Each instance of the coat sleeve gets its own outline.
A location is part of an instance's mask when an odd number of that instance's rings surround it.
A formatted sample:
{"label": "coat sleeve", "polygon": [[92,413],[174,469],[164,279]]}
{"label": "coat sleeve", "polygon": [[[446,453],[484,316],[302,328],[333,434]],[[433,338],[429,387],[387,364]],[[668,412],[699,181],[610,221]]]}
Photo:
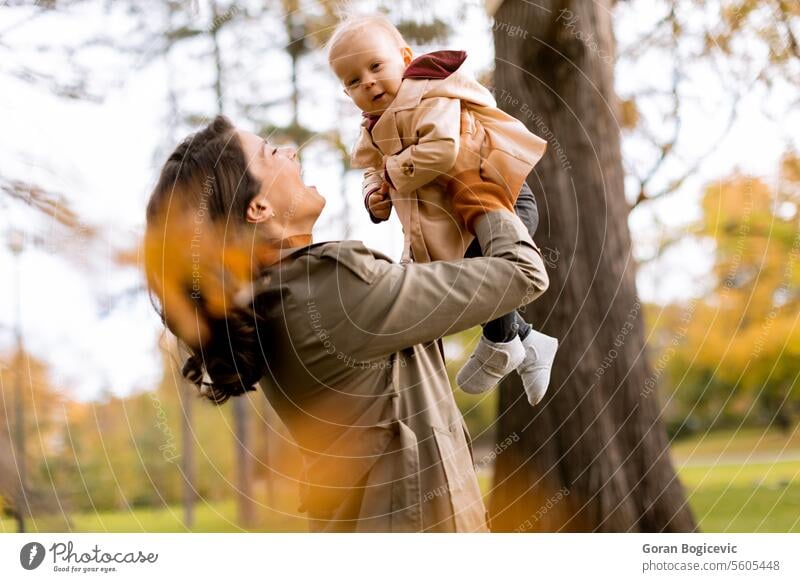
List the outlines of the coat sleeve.
{"label": "coat sleeve", "polygon": [[475,229],[485,257],[400,265],[374,254],[361,244],[358,249],[344,249],[336,260],[347,269],[337,269],[335,279],[338,289],[328,296],[336,296],[336,303],[328,302],[328,330],[333,342],[341,352],[360,362],[379,358],[408,347],[467,329],[509,312],[536,299],[547,289],[549,282],[540,251],[517,216],[506,210],[496,210],[485,214],[476,221]]}
{"label": "coat sleeve", "polygon": [[384,163],[386,172],[392,185],[400,195],[407,194],[445,174],[451,169],[457,157],[460,143],[460,100],[451,98],[437,97],[422,100],[413,113],[412,124],[418,142],[395,155],[386,157]]}

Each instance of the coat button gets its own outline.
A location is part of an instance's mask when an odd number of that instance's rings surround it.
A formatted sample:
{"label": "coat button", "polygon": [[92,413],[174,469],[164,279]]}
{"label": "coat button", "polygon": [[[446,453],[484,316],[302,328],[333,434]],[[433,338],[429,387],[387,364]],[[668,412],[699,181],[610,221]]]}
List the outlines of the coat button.
{"label": "coat button", "polygon": [[415,170],[413,162],[409,161],[402,163],[401,169],[404,175],[409,176],[409,177],[414,175],[414,170]]}

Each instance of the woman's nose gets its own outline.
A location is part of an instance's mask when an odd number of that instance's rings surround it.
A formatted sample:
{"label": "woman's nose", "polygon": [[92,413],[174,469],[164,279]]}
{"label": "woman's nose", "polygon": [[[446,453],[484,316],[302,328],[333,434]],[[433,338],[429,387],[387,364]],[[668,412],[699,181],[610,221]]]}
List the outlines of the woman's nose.
{"label": "woman's nose", "polygon": [[288,158],[293,160],[297,158],[297,150],[293,147],[287,146],[287,147],[280,148],[284,151],[283,152]]}

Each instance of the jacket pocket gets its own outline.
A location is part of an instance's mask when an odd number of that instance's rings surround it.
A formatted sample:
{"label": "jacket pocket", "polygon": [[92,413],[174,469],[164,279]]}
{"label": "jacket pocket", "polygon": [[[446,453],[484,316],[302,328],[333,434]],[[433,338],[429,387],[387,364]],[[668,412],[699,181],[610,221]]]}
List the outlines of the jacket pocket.
{"label": "jacket pocket", "polygon": [[446,481],[445,485],[448,493],[455,531],[460,532],[467,532],[486,531],[485,510],[475,471],[471,461],[471,454],[460,423],[447,428],[433,427],[433,436],[439,452],[441,465]]}

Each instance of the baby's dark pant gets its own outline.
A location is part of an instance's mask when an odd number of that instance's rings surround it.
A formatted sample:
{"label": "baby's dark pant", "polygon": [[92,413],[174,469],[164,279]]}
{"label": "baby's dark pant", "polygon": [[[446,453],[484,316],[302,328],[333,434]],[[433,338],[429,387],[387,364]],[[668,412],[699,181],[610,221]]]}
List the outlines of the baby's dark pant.
{"label": "baby's dark pant", "polygon": [[[483,325],[483,334],[486,339],[495,343],[511,341],[517,335],[524,340],[530,331],[531,327],[515,310]],[[532,237],[537,229],[539,219],[537,205],[533,194],[526,182],[521,189],[514,207],[517,214]],[[478,240],[476,238],[468,248],[465,254],[466,258],[483,256]]]}

